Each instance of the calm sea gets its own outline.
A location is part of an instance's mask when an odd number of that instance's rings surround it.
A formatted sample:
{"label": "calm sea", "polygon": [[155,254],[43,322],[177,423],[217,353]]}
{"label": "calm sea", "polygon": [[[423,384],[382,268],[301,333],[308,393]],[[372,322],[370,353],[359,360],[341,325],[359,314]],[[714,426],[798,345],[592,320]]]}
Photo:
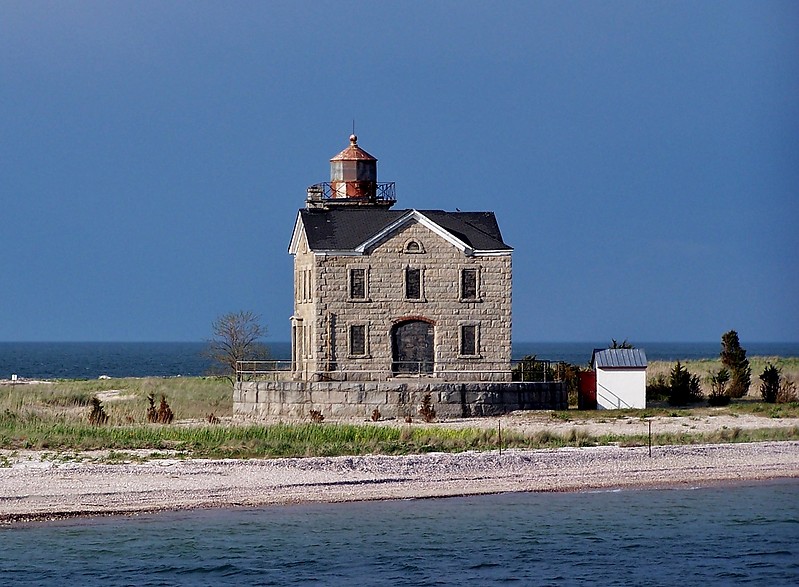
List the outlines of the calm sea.
{"label": "calm sea", "polygon": [[[27,378],[58,379],[93,379],[105,374],[111,377],[178,376],[196,376],[206,374],[210,365],[203,355],[205,343],[61,343],[27,342],[22,343],[0,342],[0,379],[8,379],[13,374]],[[539,358],[576,364],[588,364],[594,348],[607,348],[606,342],[561,343],[515,343],[513,349],[513,358],[518,359],[528,355],[535,355]],[[637,347],[645,349],[649,360],[675,360],[715,358],[719,355],[720,343],[637,343]],[[799,356],[799,343],[753,343],[745,346],[748,356]],[[272,358],[283,360],[290,359],[290,343],[268,343]]]}
{"label": "calm sea", "polygon": [[393,585],[719,585],[799,585],[799,481],[782,481],[750,485],[701,488],[556,494],[530,493],[459,498],[272,507],[247,510],[217,510],[36,524],[0,529],[0,583],[19,585]]}

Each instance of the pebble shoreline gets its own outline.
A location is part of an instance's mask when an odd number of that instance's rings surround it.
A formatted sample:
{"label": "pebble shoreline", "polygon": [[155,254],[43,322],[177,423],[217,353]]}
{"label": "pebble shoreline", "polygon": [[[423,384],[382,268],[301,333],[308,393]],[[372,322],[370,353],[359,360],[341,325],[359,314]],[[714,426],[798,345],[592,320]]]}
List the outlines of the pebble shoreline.
{"label": "pebble shoreline", "polygon": [[161,459],[140,463],[102,464],[79,462],[56,462],[43,459],[41,453],[30,453],[10,459],[8,467],[0,468],[0,525],[83,516],[129,515],[137,513],[202,508],[248,507],[297,503],[424,498],[530,491],[575,491],[596,489],[695,486],[718,482],[740,482],[781,478],[799,478],[799,441],[749,443],[666,446],[646,447],[606,446],[549,450],[510,450],[485,452],[443,453],[401,456],[359,456],[237,460]]}

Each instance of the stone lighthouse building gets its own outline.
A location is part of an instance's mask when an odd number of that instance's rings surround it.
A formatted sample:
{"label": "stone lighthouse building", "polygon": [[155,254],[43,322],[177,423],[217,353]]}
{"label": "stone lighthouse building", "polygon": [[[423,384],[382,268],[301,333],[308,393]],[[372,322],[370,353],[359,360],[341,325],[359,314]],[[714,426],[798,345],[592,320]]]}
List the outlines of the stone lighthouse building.
{"label": "stone lighthouse building", "polygon": [[364,380],[381,381],[405,377],[425,377],[456,381],[510,381],[511,369],[511,248],[504,242],[493,212],[448,212],[440,210],[395,209],[395,184],[377,182],[377,160],[359,146],[353,134],[348,147],[331,159],[330,181],[309,187],[305,208],[298,212],[289,248],[294,258],[294,310],[292,318],[292,372],[295,380]]}
{"label": "stone lighthouse building", "polygon": [[378,183],[377,159],[360,147],[354,134],[348,147],[330,160],[330,181],[309,186],[304,208],[298,211],[289,247],[294,259],[294,301],[291,319],[292,353],[289,370],[261,370],[256,366],[241,366],[234,390],[234,412],[265,417],[308,417],[311,411],[334,417],[416,418],[421,402],[434,406],[439,418],[498,414],[519,409],[566,408],[567,396],[562,383],[511,381],[511,248],[504,241],[493,212],[397,209],[394,183]]}

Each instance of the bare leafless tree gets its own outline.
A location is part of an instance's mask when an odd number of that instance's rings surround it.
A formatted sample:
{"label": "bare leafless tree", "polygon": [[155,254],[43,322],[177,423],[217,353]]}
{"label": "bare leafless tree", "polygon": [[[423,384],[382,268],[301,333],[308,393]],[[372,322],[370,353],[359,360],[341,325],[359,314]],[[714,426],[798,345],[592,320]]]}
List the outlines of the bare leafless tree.
{"label": "bare leafless tree", "polygon": [[238,361],[248,361],[263,360],[268,358],[268,349],[260,340],[266,335],[267,329],[260,322],[260,317],[251,311],[240,311],[233,313],[229,313],[219,316],[212,324],[213,338],[208,341],[208,346],[205,354],[212,362],[212,373],[225,376],[233,383],[236,371],[236,365]]}

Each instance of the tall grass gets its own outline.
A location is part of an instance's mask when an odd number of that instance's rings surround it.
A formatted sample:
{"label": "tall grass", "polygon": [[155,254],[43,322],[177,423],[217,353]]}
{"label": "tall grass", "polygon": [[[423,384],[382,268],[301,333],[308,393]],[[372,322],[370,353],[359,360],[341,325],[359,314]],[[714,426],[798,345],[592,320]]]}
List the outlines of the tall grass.
{"label": "tall grass", "polygon": [[[500,447],[497,429],[407,425],[312,423],[301,424],[243,425],[206,424],[209,414],[224,418],[232,414],[232,390],[225,380],[201,378],[146,378],[85,381],[66,381],[43,384],[0,387],[0,450],[32,449],[62,452],[96,450],[122,451],[140,449],[177,451],[190,456],[219,458],[276,457],[422,453],[436,451],[492,450]],[[527,433],[511,430],[503,431],[502,448],[552,448],[601,444],[642,445],[649,440],[642,436],[616,435],[591,436],[578,426],[563,434],[547,430]],[[778,428],[761,430],[724,430],[712,433],[658,434],[653,437],[654,444],[799,439],[799,429]],[[661,409],[588,412],[567,411],[552,413],[557,420],[596,418],[696,415],[710,413],[708,408],[687,410]],[[799,416],[799,404],[765,404],[761,402],[739,400],[727,407],[723,413],[753,413],[773,417]],[[161,425],[146,423],[147,397],[165,395],[180,424]],[[102,403],[110,418],[106,426],[91,426],[88,421],[91,398],[96,395],[108,398]]]}
{"label": "tall grass", "polygon": [[0,387],[0,412],[7,411],[35,414],[43,418],[54,417],[80,419],[93,396],[112,393],[114,398],[103,401],[103,406],[110,417],[109,424],[114,425],[146,422],[147,396],[152,393],[155,398],[165,395],[178,420],[193,419],[203,420],[211,414],[220,417],[232,416],[232,388],[225,379],[196,377],[188,378],[170,378],[130,378],[103,380],[73,381],[59,381],[48,383]]}
{"label": "tall grass", "polygon": [[[104,449],[115,451],[142,449],[178,451],[188,456],[218,458],[285,457],[379,454],[395,455],[434,452],[458,452],[468,450],[492,450],[499,447],[497,431],[493,429],[424,427],[412,426],[395,427],[366,424],[277,424],[266,426],[208,426],[184,427],[153,425],[102,427],[72,422],[47,422],[33,417],[21,418],[2,414],[0,418],[0,446],[6,449],[31,449],[61,451],[83,451]],[[561,435],[547,430],[530,433],[510,432],[503,434],[502,447],[531,449],[618,444],[626,446],[644,445],[649,441],[646,435],[591,435],[579,428],[573,428]],[[799,439],[799,427],[744,430],[736,428],[707,433],[664,433],[652,435],[654,445]]]}
{"label": "tall grass", "polygon": [[[772,357],[754,356],[749,358],[752,375],[752,382],[749,389],[749,395],[759,397],[759,376],[767,365],[771,364],[781,369],[782,377],[799,383],[799,357]],[[723,366],[720,359],[687,360],[680,362],[692,373],[699,377],[703,392],[706,396],[710,391],[710,376],[719,371]],[[647,380],[651,381],[660,375],[668,379],[670,372],[676,361],[650,361],[647,368]]]}

